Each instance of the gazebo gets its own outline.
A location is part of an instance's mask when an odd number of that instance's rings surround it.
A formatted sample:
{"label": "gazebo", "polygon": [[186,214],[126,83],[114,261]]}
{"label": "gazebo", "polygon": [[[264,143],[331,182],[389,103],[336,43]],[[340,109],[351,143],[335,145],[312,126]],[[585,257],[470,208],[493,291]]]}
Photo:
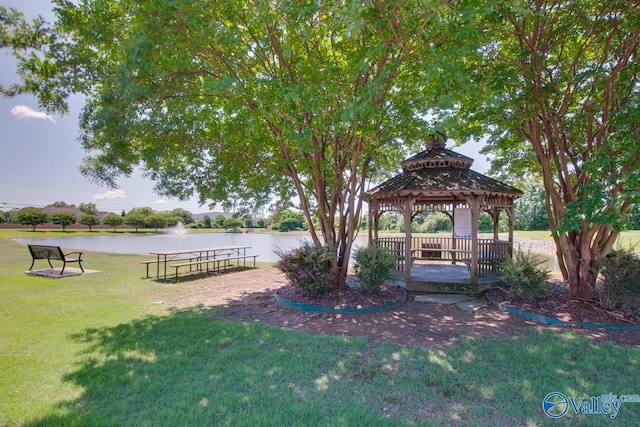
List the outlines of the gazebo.
{"label": "gazebo", "polygon": [[[503,259],[512,254],[513,242],[513,201],[523,194],[518,189],[469,169],[474,160],[446,148],[447,136],[441,133],[435,133],[427,149],[401,162],[402,172],[367,192],[366,197],[369,209],[369,244],[384,248],[396,255],[399,277],[404,280],[407,289],[421,291],[441,290],[465,292],[479,290],[479,285],[494,280]],[[414,218],[424,212],[445,213],[453,224],[451,236],[426,236],[412,237],[411,225]],[[397,212],[403,215],[405,226],[405,237],[378,237],[379,216],[387,212]],[[483,211],[488,213],[493,221],[493,238],[480,238],[478,234],[478,218]],[[442,266],[452,264],[457,267],[458,275],[451,276],[444,272],[446,267],[431,270],[420,275],[420,268],[424,268],[423,260]],[[499,240],[498,220],[502,211],[508,215],[508,240]],[[460,269],[464,269],[465,277],[459,275]],[[468,269],[463,268],[456,263],[464,263]],[[422,261],[419,265],[413,266],[416,260]]]}

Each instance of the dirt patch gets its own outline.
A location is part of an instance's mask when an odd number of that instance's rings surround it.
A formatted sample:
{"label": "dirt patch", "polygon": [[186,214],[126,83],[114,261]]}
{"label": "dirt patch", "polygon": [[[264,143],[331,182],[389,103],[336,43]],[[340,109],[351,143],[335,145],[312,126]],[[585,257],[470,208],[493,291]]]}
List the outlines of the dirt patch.
{"label": "dirt patch", "polygon": [[316,334],[362,336],[367,337],[373,345],[391,341],[405,346],[445,347],[465,338],[500,337],[504,338],[521,335],[531,329],[571,330],[598,341],[608,341],[640,348],[640,331],[618,331],[569,327],[555,327],[530,321],[511,315],[492,305],[473,312],[464,312],[455,305],[428,303],[415,301],[416,293],[408,293],[407,301],[395,309],[371,314],[338,314],[307,312],[286,307],[275,301],[275,292],[288,284],[284,275],[274,268],[262,268],[235,272],[176,284],[168,284],[162,294],[154,296],[161,303],[180,308],[199,306],[209,307],[218,306],[218,317],[242,321],[259,322],[293,330]]}

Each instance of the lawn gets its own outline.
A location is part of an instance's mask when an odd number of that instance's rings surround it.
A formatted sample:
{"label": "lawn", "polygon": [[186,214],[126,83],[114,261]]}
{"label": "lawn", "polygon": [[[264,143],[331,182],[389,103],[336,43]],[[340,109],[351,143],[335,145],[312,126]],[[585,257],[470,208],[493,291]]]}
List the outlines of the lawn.
{"label": "lawn", "polygon": [[509,339],[478,339],[461,341],[444,349],[424,349],[394,345],[372,346],[363,338],[311,335],[261,324],[222,321],[214,309],[196,307],[174,310],[166,297],[169,285],[144,278],[143,257],[96,253],[86,253],[84,267],[101,272],[62,279],[49,279],[24,275],[31,261],[27,249],[11,240],[16,231],[0,231],[0,425],[90,426],[137,425],[143,426],[208,425],[475,425],[600,425],[614,422],[620,425],[635,425],[640,417],[640,403],[623,403],[615,420],[605,415],[575,415],[572,409],[557,422],[543,414],[542,399],[554,390],[574,398],[606,395],[639,394],[640,349],[590,341],[568,330],[530,331]]}

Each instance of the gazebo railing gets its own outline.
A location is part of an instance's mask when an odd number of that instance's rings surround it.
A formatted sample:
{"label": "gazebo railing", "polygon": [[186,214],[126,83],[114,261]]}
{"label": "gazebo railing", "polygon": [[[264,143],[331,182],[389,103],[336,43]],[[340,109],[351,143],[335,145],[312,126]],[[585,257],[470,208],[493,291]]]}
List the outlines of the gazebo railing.
{"label": "gazebo railing", "polygon": [[[453,239],[449,237],[427,236],[411,236],[411,250],[412,260],[448,261],[452,263],[462,262],[470,266],[471,254],[471,239]],[[499,272],[501,262],[512,253],[512,246],[509,242],[483,238],[478,240],[478,275]],[[391,252],[397,259],[397,270],[405,271],[405,237],[379,237],[374,243],[379,247]]]}

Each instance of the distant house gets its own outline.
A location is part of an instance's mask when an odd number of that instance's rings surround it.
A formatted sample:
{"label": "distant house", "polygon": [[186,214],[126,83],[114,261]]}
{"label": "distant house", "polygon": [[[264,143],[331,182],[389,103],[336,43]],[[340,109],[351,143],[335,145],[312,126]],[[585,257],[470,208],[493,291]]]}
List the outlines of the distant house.
{"label": "distant house", "polygon": [[117,214],[112,212],[102,211],[97,211],[96,214],[97,217],[102,221],[105,217],[110,216],[120,216]]}
{"label": "distant house", "polygon": [[48,214],[63,213],[73,213],[76,217],[78,220],[84,214],[83,212],[76,208],[72,208],[56,207],[47,206],[42,209],[42,211]]}

